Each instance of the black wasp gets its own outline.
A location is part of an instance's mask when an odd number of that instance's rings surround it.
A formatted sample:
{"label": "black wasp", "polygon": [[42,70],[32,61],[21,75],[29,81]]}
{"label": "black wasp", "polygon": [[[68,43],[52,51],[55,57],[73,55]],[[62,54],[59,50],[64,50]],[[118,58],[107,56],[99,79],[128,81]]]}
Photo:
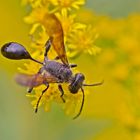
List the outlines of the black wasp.
{"label": "black wasp", "polygon": [[[77,94],[80,89],[82,92],[82,100],[80,109],[78,113],[73,119],[77,118],[81,113],[83,108],[84,102],[84,91],[83,86],[97,86],[102,84],[103,82],[92,84],[86,84],[84,83],[85,77],[82,73],[79,73],[73,74],[71,68],[78,66],[74,64],[69,64],[68,61],[66,54],[65,47],[64,48],[63,32],[62,27],[59,21],[56,17],[55,15],[49,15],[50,19],[54,21],[57,24],[50,25],[53,26],[49,29],[45,31],[50,35],[50,39],[46,42],[45,46],[44,61],[42,62],[38,61],[31,57],[30,53],[20,44],[15,42],[6,43],[1,49],[1,53],[7,58],[16,60],[25,59],[29,59],[38,63],[42,65],[42,66],[37,73],[32,75],[22,74],[17,74],[16,78],[16,82],[20,84],[21,85],[29,87],[28,93],[29,92],[30,93],[33,89],[33,88],[43,84],[47,86],[46,87],[42,92],[42,93],[37,102],[35,112],[37,112],[39,103],[44,93],[48,90],[50,82],[51,83],[58,83],[58,88],[60,92],[60,96],[62,99],[64,103],[65,101],[64,97],[63,99],[64,91],[62,87],[62,83],[69,83],[68,88],[71,94]],[[47,55],[52,44],[52,47],[53,46],[55,51],[56,51],[58,56],[53,60],[49,60],[48,55]],[[58,26],[59,24],[59,26],[58,30],[51,30],[52,27],[57,25]],[[61,59],[62,63],[56,61],[57,59]],[[44,22],[46,27],[47,23],[48,22]],[[61,40],[60,42],[59,44],[59,40]]]}

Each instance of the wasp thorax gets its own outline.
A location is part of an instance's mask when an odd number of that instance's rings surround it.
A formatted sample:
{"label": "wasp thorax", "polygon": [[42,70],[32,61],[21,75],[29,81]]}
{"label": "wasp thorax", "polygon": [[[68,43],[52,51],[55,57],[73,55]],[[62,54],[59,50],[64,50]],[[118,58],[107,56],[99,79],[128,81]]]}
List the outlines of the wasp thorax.
{"label": "wasp thorax", "polygon": [[83,74],[82,73],[78,73],[76,74],[75,75],[75,76],[72,81],[70,85],[69,84],[69,89],[71,93],[77,93],[78,91],[82,86],[83,82],[85,78]]}
{"label": "wasp thorax", "polygon": [[21,44],[13,42],[9,42],[11,43],[7,43],[4,45],[3,46],[1,49],[1,51],[2,55],[6,57],[6,58],[13,59],[17,59],[15,60],[22,59],[30,59],[31,57],[29,53],[27,51]]}

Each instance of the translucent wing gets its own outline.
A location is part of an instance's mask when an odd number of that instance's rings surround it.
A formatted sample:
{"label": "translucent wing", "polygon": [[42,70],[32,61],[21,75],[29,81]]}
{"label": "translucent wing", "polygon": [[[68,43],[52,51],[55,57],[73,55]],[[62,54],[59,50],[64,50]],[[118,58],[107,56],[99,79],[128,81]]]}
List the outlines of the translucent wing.
{"label": "translucent wing", "polygon": [[41,74],[37,74],[31,75],[23,74],[19,73],[21,74],[17,74],[15,77],[16,82],[21,85],[24,86],[31,87],[35,87],[40,85],[43,84],[44,79],[42,75]]}
{"label": "translucent wing", "polygon": [[46,14],[42,20],[42,22],[41,22],[44,26],[48,35],[53,38],[52,41],[52,45],[57,53],[59,57],[64,64],[68,65],[68,60],[66,54],[64,43],[64,35],[61,23],[60,22],[57,17],[53,14]]}
{"label": "translucent wing", "polygon": [[15,78],[16,82],[21,85],[24,86],[30,87],[34,87],[38,86],[47,82],[48,83],[54,83],[58,82],[58,79],[48,73],[43,74],[45,75],[39,74],[35,74],[33,75],[23,74],[20,73],[16,75]]}

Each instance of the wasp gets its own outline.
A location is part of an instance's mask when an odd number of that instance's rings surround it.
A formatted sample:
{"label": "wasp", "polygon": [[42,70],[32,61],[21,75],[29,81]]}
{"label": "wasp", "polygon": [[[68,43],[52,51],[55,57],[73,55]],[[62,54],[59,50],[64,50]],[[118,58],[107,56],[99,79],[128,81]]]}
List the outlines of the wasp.
{"label": "wasp", "polygon": [[[75,64],[69,64],[68,61],[64,45],[63,34],[62,26],[61,26],[60,22],[56,17],[55,15],[51,15],[49,16],[51,17],[46,19],[50,19],[52,24],[49,26],[48,24],[50,24],[48,20],[47,21],[43,23],[46,27],[48,25],[48,27],[46,30],[50,38],[48,40],[45,45],[44,57],[44,61],[42,62],[39,61],[33,58],[23,45],[20,44],[16,42],[11,42],[7,43],[2,46],[1,51],[2,55],[7,58],[17,60],[25,59],[29,59],[37,63],[41,64],[41,67],[36,74],[29,75],[27,74],[23,74],[21,73],[17,74],[15,79],[18,84],[28,87],[28,92],[31,93],[33,89],[34,88],[43,84],[46,86],[39,98],[36,105],[35,111],[37,114],[39,104],[42,97],[44,93],[48,90],[50,82],[51,83],[57,83],[58,85],[58,89],[60,93],[60,97],[61,97],[63,102],[65,103],[65,100],[63,96],[65,93],[62,86],[63,83],[67,83],[69,91],[73,94],[77,94],[80,89],[82,92],[82,100],[80,109],[78,113],[72,118],[75,119],[81,114],[83,108],[85,97],[83,86],[96,86],[104,84],[101,82],[93,84],[88,84],[84,83],[85,78],[84,74],[80,73],[73,74],[72,69],[72,68],[78,66]],[[48,57],[48,53],[50,49],[51,46],[53,46],[55,51],[56,51],[58,56],[52,60],[51,61]],[[60,58],[62,62],[60,62],[56,61]],[[57,28],[54,29],[55,26],[58,25]]]}

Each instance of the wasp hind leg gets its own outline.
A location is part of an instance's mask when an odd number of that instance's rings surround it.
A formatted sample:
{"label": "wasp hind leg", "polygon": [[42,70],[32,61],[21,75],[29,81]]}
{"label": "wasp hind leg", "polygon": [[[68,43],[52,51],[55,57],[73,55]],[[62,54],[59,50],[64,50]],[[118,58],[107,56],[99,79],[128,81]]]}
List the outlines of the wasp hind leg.
{"label": "wasp hind leg", "polygon": [[61,85],[59,83],[58,88],[61,94],[60,96],[63,102],[65,103],[65,99],[63,98],[64,92],[64,91]]}
{"label": "wasp hind leg", "polygon": [[36,105],[35,112],[36,113],[37,113],[39,104],[41,100],[41,99],[44,94],[48,89],[49,87],[49,83],[46,88],[42,91],[42,93],[39,98]]}
{"label": "wasp hind leg", "polygon": [[27,90],[28,93],[31,93],[33,89],[33,87],[29,87]]}

